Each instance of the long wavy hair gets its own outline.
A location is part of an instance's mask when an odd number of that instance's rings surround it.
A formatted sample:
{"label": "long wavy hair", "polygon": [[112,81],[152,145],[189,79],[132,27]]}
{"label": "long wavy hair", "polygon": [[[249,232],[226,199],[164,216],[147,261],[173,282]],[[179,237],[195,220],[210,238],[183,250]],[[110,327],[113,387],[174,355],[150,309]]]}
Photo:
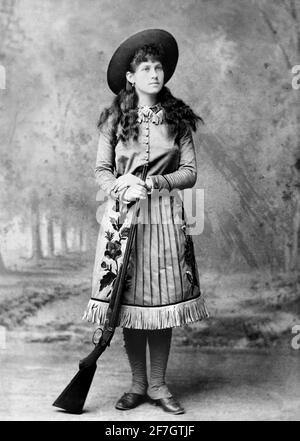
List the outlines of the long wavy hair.
{"label": "long wavy hair", "polygon": [[[110,116],[112,123],[112,137],[111,141],[112,145],[116,145],[117,141],[117,132],[119,138],[125,144],[132,137],[134,141],[138,139],[139,130],[138,115],[137,111],[138,103],[138,96],[134,88],[130,82],[126,81],[126,87],[121,90],[114,98],[112,104],[108,107],[104,108],[100,115],[97,125],[99,131]],[[179,136],[188,126],[195,132],[199,121],[204,122],[202,118],[194,113],[190,107],[180,99],[173,96],[168,87],[163,86],[157,97],[157,101],[163,106],[165,119],[168,129],[168,134],[175,137],[175,142],[178,142]],[[141,47],[135,54],[129,66],[128,70],[133,73],[141,62],[148,61],[159,61],[163,64],[163,47],[159,44],[149,44]],[[121,129],[118,133],[118,127],[120,123]]]}

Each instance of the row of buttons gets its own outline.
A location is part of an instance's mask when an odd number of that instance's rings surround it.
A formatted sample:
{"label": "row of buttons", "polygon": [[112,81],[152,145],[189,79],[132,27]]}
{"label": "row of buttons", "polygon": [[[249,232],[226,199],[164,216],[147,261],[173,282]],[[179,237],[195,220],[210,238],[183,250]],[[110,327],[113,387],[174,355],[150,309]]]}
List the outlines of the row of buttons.
{"label": "row of buttons", "polygon": [[149,119],[144,123],[142,123],[142,126],[146,132],[143,134],[146,138],[147,139],[143,141],[143,145],[144,143],[146,146],[146,150],[145,148],[146,154],[144,158],[147,164],[149,161]]}

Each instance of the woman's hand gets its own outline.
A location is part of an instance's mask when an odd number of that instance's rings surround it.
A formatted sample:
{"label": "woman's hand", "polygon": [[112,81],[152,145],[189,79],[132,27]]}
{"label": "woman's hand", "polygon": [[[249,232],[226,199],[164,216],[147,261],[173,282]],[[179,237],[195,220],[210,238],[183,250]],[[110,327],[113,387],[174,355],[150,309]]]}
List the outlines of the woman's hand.
{"label": "woman's hand", "polygon": [[117,178],[116,182],[112,186],[111,190],[117,192],[122,190],[126,188],[127,187],[132,186],[138,184],[144,185],[144,181],[138,177],[130,173],[127,173]]}
{"label": "woman's hand", "polygon": [[147,195],[147,191],[142,180],[142,183],[143,184],[137,183],[133,185],[132,185],[124,192],[123,197],[124,198],[128,201],[134,201],[138,198],[139,199],[146,199]]}

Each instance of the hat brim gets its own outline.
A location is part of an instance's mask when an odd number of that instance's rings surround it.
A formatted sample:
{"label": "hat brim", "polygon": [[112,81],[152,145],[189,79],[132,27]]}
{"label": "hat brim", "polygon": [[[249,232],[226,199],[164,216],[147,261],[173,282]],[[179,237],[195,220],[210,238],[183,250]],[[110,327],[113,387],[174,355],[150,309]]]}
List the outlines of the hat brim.
{"label": "hat brim", "polygon": [[129,65],[136,51],[145,44],[161,44],[164,50],[164,57],[162,61],[164,69],[164,85],[172,76],[176,67],[178,59],[178,46],[174,37],[167,31],[159,29],[148,29],[139,32],[126,39],[115,51],[109,63],[107,74],[107,81],[109,86],[113,93],[118,94],[122,89],[126,87],[126,72],[128,71]]}

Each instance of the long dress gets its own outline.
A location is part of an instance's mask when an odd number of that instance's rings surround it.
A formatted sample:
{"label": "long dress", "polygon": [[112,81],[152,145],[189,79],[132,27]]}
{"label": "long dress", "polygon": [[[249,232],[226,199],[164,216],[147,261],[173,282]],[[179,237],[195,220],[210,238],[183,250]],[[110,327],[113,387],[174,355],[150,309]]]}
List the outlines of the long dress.
{"label": "long dress", "polygon": [[[178,138],[169,136],[164,118],[155,118],[147,116],[147,112],[139,121],[139,136],[137,141],[122,142],[117,134],[117,143],[112,146],[112,123],[110,117],[101,129],[99,139],[95,173],[96,179],[105,198],[104,212],[100,223],[92,282],[92,293],[82,319],[103,325],[113,285],[122,261],[134,205],[119,203],[110,191],[118,176],[129,173],[140,177],[145,163],[148,167],[147,176],[151,176],[154,186],[152,193],[145,199],[140,201],[140,211],[135,238],[127,269],[118,324],[119,326],[137,329],[160,329],[179,326],[209,317],[204,297],[201,291],[198,267],[196,261],[192,236],[188,232],[181,190],[194,187],[197,176],[197,170],[195,150],[191,131],[189,127]],[[154,107],[152,114],[161,116],[163,111],[162,107]]]}

